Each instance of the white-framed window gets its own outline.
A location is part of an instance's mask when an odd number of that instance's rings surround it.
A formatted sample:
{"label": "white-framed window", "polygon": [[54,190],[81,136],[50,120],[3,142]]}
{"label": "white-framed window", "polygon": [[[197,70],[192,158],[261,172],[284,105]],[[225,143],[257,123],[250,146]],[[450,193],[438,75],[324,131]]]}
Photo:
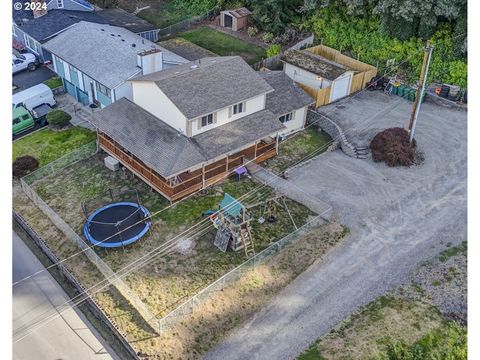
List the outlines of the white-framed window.
{"label": "white-framed window", "polygon": [[29,49],[38,54],[37,46],[37,42],[32,38],[29,36],[25,34],[24,36],[26,45]]}
{"label": "white-framed window", "polygon": [[293,120],[293,113],[291,112],[289,113],[288,113],[279,117],[280,122],[284,123],[289,121]]}
{"label": "white-framed window", "polygon": [[103,85],[97,82],[97,91],[108,97],[111,97],[111,93],[110,89]]}
{"label": "white-framed window", "polygon": [[233,105],[232,110],[232,114],[235,115],[241,113],[245,111],[245,105],[242,101],[242,103],[240,103]]}
{"label": "white-framed window", "polygon": [[57,0],[57,8],[63,8],[64,6],[63,0]]}
{"label": "white-framed window", "polygon": [[201,127],[205,127],[210,125],[213,124],[214,120],[214,114],[212,113],[201,117]]}
{"label": "white-framed window", "polygon": [[15,36],[17,36],[16,31],[16,27],[14,23],[12,26],[12,32],[13,36],[17,37]]}

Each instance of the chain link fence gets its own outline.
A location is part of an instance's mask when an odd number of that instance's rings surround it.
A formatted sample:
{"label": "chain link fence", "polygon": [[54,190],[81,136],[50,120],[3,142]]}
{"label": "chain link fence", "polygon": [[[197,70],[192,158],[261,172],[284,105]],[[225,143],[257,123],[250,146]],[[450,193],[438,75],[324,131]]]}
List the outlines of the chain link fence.
{"label": "chain link fence", "polygon": [[213,20],[217,16],[219,11],[217,7],[211,9],[205,13],[201,15],[195,16],[163,28],[158,31],[158,36],[160,40],[191,29],[195,25],[203,21],[208,20]]}
{"label": "chain link fence", "polygon": [[97,268],[106,279],[88,290],[93,293],[107,287],[109,283],[114,286],[130,303],[151,327],[156,330],[157,326],[156,319],[148,307],[130,288],[96,253],[84,240],[81,236],[76,233],[36,192],[31,186],[36,181],[48,176],[52,176],[62,169],[77,162],[89,158],[97,152],[96,142],[84,145],[77,150],[58,159],[22,178],[21,183],[22,188],[25,193],[66,237],[78,246],[85,255]]}
{"label": "chain link fence", "polygon": [[246,273],[268,260],[287,246],[297,241],[302,236],[309,232],[311,228],[324,222],[321,216],[317,216],[293,232],[289,234],[255,255],[234,269],[224,275],[203,289],[165,316],[158,320],[158,327],[160,335],[171,328],[186,316],[192,314],[196,308],[213,295],[241,278]]}

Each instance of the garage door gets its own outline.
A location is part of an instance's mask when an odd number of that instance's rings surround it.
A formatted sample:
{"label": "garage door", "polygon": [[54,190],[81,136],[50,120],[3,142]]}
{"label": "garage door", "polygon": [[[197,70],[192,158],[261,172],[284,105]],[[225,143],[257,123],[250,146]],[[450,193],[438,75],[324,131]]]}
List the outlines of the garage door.
{"label": "garage door", "polygon": [[334,81],[333,84],[331,99],[332,102],[336,100],[344,97],[348,95],[350,80],[350,75],[345,77]]}

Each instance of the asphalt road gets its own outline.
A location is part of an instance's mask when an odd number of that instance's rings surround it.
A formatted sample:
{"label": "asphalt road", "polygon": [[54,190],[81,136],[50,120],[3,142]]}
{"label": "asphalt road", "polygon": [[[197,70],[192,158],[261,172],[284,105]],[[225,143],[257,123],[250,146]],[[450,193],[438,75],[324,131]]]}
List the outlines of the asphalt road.
{"label": "asphalt road", "polygon": [[25,70],[13,75],[13,82],[18,88],[13,91],[15,93],[36,85],[41,83],[46,80],[57,75],[53,71],[49,69],[45,66],[39,66],[35,71],[31,71]]}
{"label": "asphalt road", "polygon": [[[69,298],[49,273],[46,271],[13,287],[13,358],[17,360],[49,360],[60,359],[64,360],[91,359],[100,360],[117,358],[109,348],[108,353],[104,342],[92,326],[79,311],[70,308],[52,321],[47,322],[47,317],[57,313],[56,307],[65,303]],[[43,266],[13,230],[13,278],[14,282],[44,268]],[[39,324],[44,324],[31,334],[28,333]]]}
{"label": "asphalt road", "polygon": [[[401,283],[418,264],[433,257],[448,246],[458,244],[467,238],[467,115],[465,111],[444,108],[425,102],[422,107],[416,133],[419,149],[425,153],[425,163],[408,168],[391,168],[368,159],[351,159],[338,150],[324,155],[304,166],[289,172],[289,181],[333,206],[341,222],[350,228],[352,234],[321,261],[315,263],[295,280],[252,318],[237,328],[218,346],[206,355],[204,359],[270,359],[283,360],[295,358],[313,342],[357,309]],[[393,126],[403,126],[408,119],[412,103],[378,93],[365,93],[351,101],[347,100],[330,106],[330,116],[360,142],[370,140],[378,130]]]}

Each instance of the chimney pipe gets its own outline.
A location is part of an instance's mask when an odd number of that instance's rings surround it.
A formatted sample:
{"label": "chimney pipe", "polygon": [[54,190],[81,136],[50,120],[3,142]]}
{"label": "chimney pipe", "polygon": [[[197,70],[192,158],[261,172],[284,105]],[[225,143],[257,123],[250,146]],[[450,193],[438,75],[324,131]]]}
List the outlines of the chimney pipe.
{"label": "chimney pipe", "polygon": [[48,13],[47,5],[45,0],[33,0],[32,3],[33,8],[32,10],[34,18],[38,18]]}

